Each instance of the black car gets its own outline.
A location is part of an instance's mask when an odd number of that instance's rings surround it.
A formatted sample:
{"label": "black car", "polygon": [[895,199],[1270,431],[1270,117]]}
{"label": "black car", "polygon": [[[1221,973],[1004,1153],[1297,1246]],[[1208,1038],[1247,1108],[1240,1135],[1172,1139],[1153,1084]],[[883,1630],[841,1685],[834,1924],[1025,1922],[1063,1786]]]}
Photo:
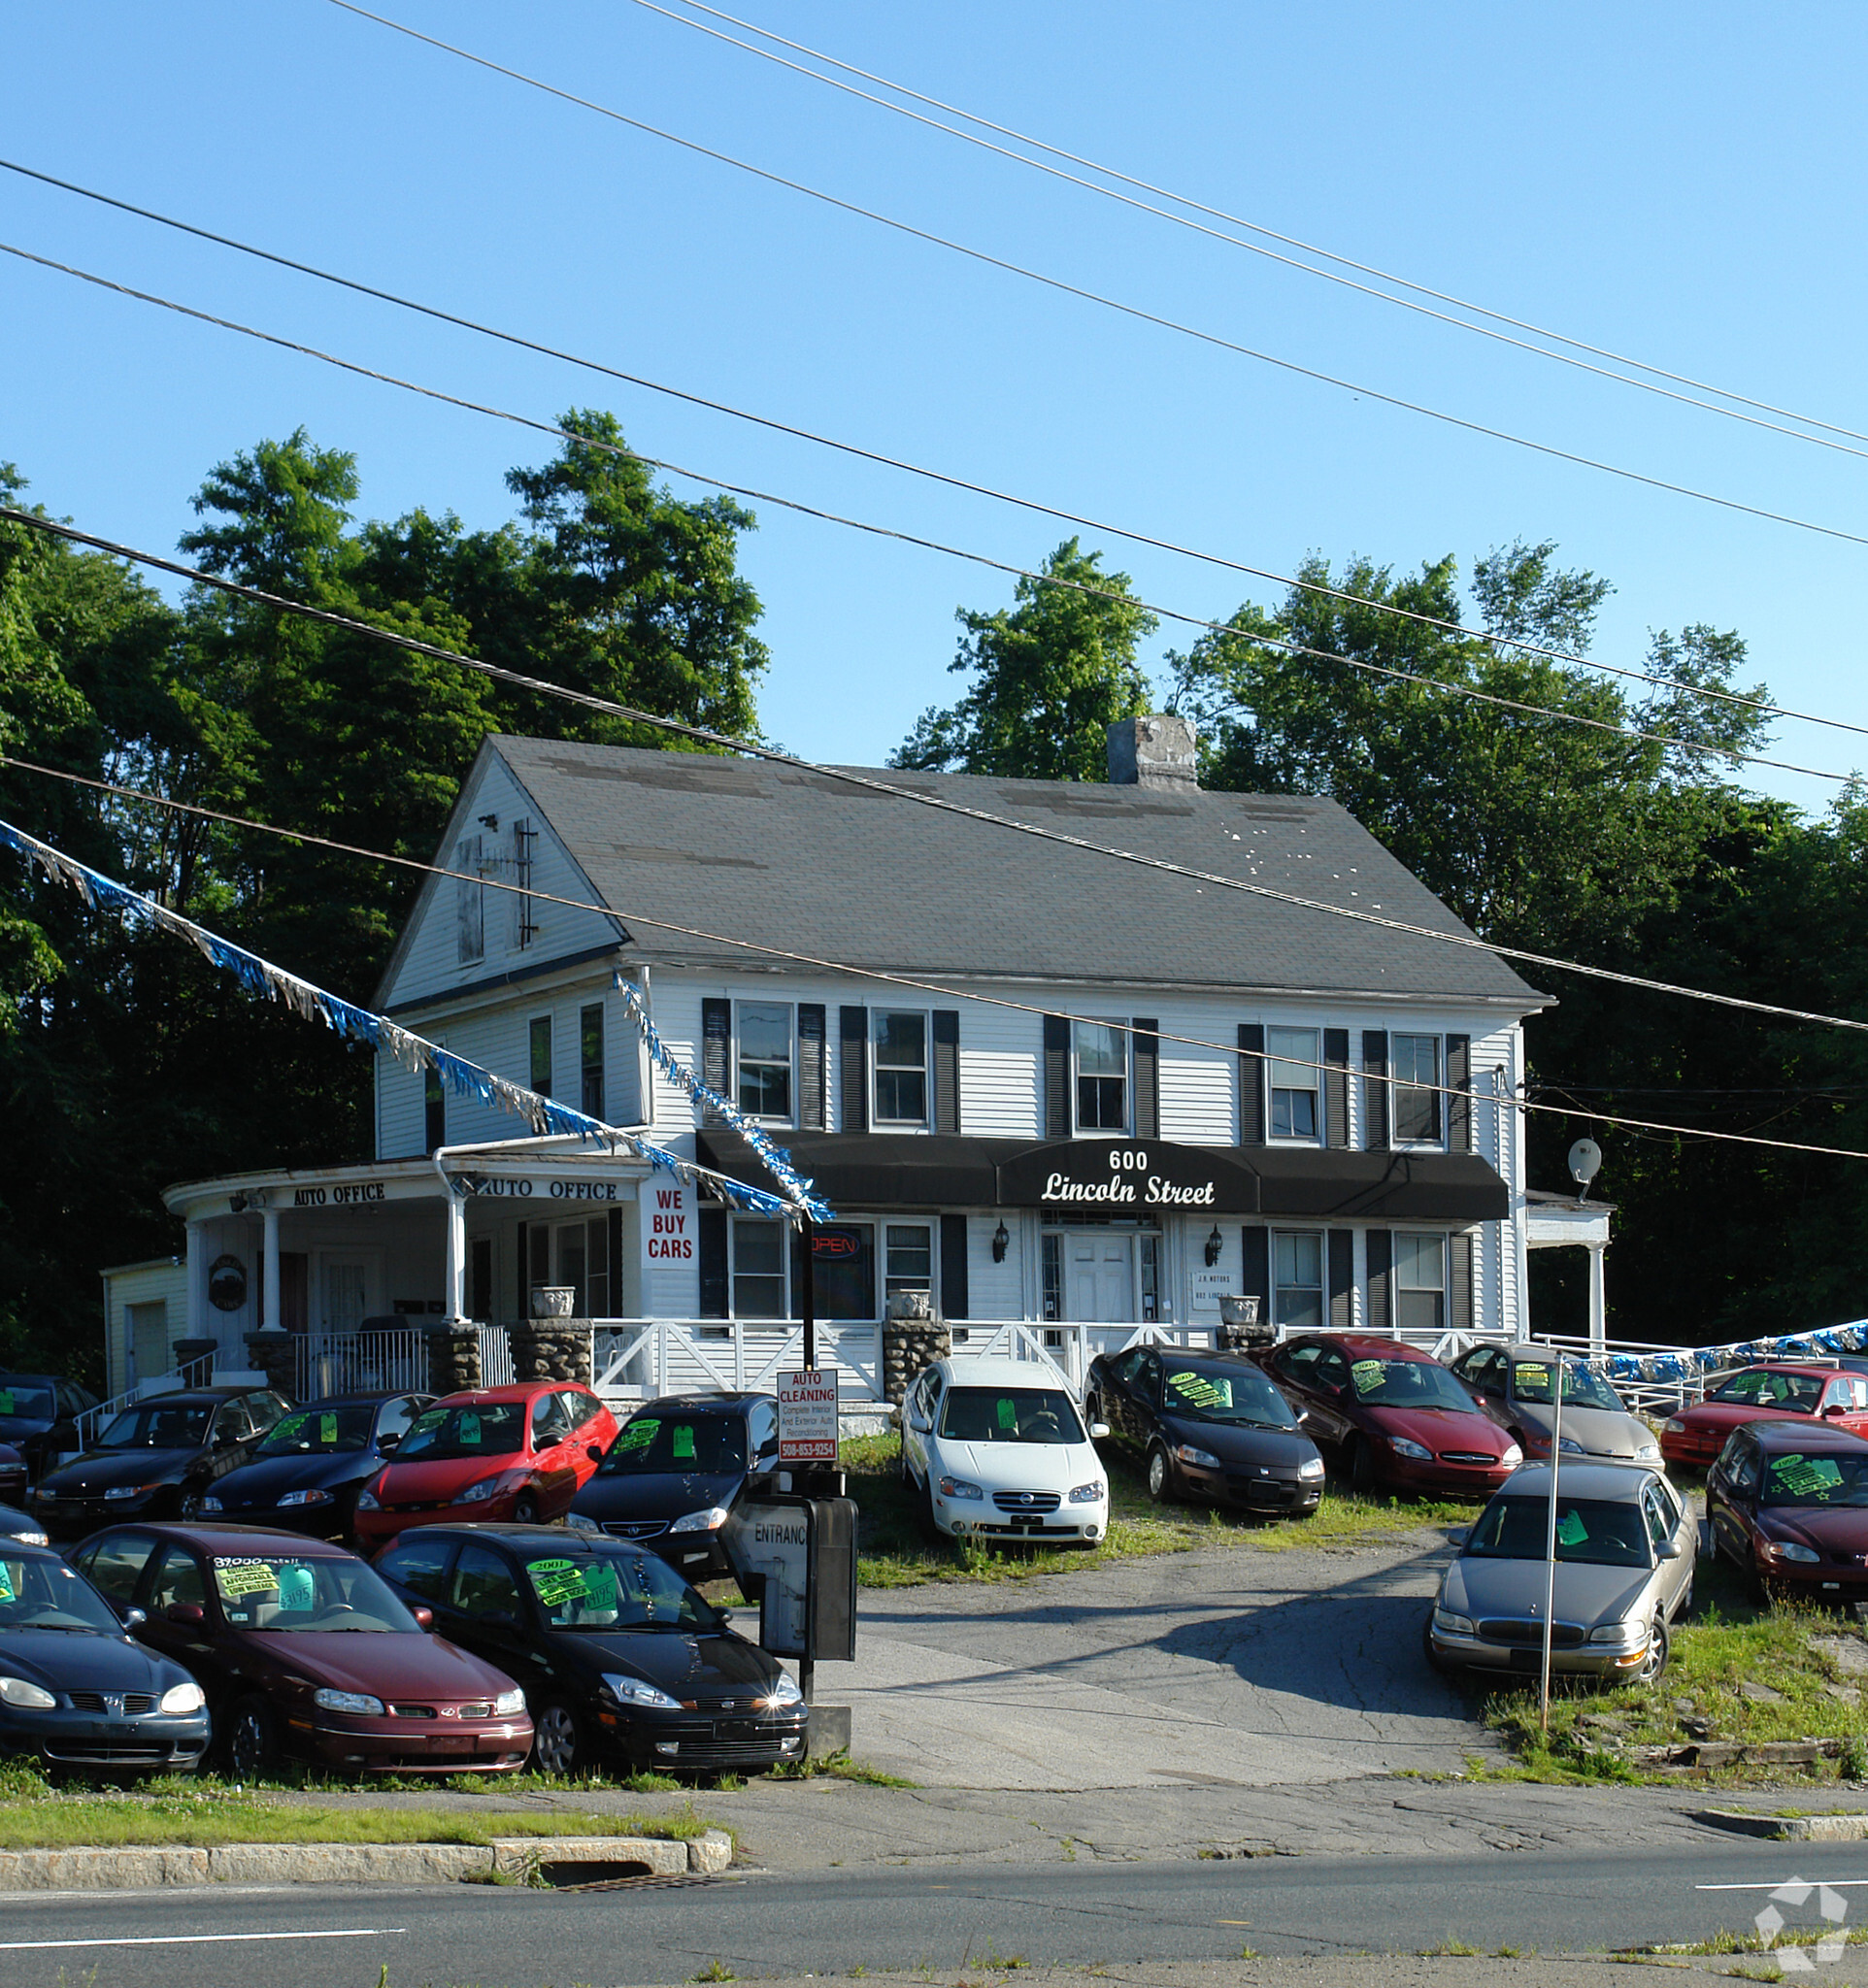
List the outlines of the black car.
{"label": "black car", "polygon": [[729,1628],[725,1617],[654,1554],[625,1541],[559,1528],[502,1523],[430,1526],[408,1532],[379,1554],[375,1568],[409,1603],[433,1608],[436,1633],[523,1681],[535,1727],[534,1761],[541,1771],[562,1775],[583,1771],[607,1754],[660,1772],[755,1771],[803,1756],[807,1714],[801,1694],[775,1658]]}
{"label": "black car", "polygon": [[716,1393],[665,1397],[643,1406],[622,1427],[592,1476],[574,1499],[565,1521],[570,1528],[638,1541],[662,1556],[688,1580],[717,1579],[733,1572],[722,1545],[722,1531],[751,1473],[775,1470],[778,1458],[778,1409],[774,1395]]}
{"label": "black car", "polygon": [[289,1408],[284,1399],[266,1389],[184,1389],[149,1397],[124,1408],[100,1432],[92,1446],[70,1464],[49,1474],[28,1496],[28,1508],[51,1535],[68,1537],[134,1517],[194,1517],[209,1484],[245,1463],[259,1441]]}
{"label": "black car", "polygon": [[0,1443],[17,1448],[24,1456],[30,1475],[36,1479],[60,1458],[70,1457],[81,1449],[78,1419],[98,1407],[97,1399],[83,1387],[56,1376],[34,1374],[0,1373]]}
{"label": "black car", "polygon": [[39,1519],[11,1506],[0,1505],[0,1548],[16,1543],[42,1546],[49,1544],[48,1534]]}
{"label": "black car", "polygon": [[1149,1493],[1156,1500],[1191,1495],[1253,1510],[1305,1514],[1317,1508],[1325,1477],[1322,1457],[1284,1395],[1246,1355],[1144,1344],[1093,1360],[1085,1383],[1086,1418],[1104,1421],[1144,1448]]}
{"label": "black car", "polygon": [[129,1633],[143,1622],[141,1614],[121,1618],[87,1580],[49,1548],[0,1540],[0,1753],[35,1755],[50,1767],[110,1774],[187,1771],[198,1764],[210,1741],[210,1720],[203,1690],[183,1668],[142,1647]]}
{"label": "black car", "polygon": [[414,1418],[431,1404],[427,1394],[354,1394],[318,1401],[295,1410],[275,1423],[250,1452],[250,1459],[218,1479],[200,1499],[200,1514],[245,1524],[279,1528],[327,1538],[345,1538],[350,1533],[357,1492],[398,1447]]}

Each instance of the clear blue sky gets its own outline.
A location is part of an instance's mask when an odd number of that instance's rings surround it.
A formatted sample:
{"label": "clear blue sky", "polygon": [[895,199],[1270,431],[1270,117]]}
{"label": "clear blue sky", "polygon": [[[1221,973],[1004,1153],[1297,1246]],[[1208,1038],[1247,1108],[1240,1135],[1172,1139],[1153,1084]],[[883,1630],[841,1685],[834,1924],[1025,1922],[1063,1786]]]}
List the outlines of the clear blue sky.
{"label": "clear blue sky", "polygon": [[[1758,675],[1785,701],[1868,724],[1857,584],[1868,548],[1700,505],[1477,437],[1141,325],[883,230],[468,66],[317,0],[65,1],[13,14],[0,77],[0,151],[22,162],[735,404],[1281,572],[1314,549],[1396,563],[1542,537],[1616,582],[1597,654],[1639,664],[1651,630],[1701,619],[1745,634]],[[869,68],[1360,259],[1741,391],[1863,430],[1860,104],[1868,17],[1853,6],[1260,5],[951,0],[936,9],[745,0],[749,17]],[[403,19],[681,133],[993,252],[1379,388],[1677,481],[1868,535],[1862,459],[1750,429],[1481,341],[1114,206],[804,81],[621,0],[512,9],[484,0],[384,0]],[[298,427],[359,455],[365,515],[451,507],[473,524],[510,515],[504,469],[547,457],[550,443],[0,259],[1,446],[51,511],[128,543],[172,549],[203,473],[233,451]],[[1032,566],[1063,529],[447,330],[0,174],[0,239],[531,415],[610,405],[645,452]],[[743,559],[763,599],[773,668],[760,701],[769,733],[813,757],[878,762],[928,703],[952,697],[953,608],[1007,600],[1007,580],[762,506]],[[1093,534],[1150,600],[1218,616],[1278,589]],[[1841,770],[1868,761],[1868,740],[1786,724],[1785,756]],[[1818,808],[1830,786],[1777,777],[1757,783]]]}

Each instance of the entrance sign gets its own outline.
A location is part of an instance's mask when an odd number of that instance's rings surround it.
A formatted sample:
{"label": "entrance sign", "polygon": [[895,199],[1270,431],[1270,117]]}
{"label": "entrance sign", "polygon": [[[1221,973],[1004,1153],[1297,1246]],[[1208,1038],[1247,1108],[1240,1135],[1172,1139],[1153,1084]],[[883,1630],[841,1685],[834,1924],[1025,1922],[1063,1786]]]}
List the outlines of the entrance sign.
{"label": "entrance sign", "polygon": [[696,1192],[691,1183],[657,1176],[641,1184],[639,1199],[643,1268],[656,1269],[692,1264],[697,1261],[698,1230]]}
{"label": "entrance sign", "polygon": [[741,1499],[723,1541],[736,1574],[760,1587],[760,1646],[774,1655],[804,1657],[807,1653],[810,1527],[808,1508],[802,1501],[775,1504]]}
{"label": "entrance sign", "polygon": [[779,1375],[778,1394],[781,1467],[802,1464],[836,1464],[838,1457],[838,1376],[835,1370],[817,1369],[788,1372]]}
{"label": "entrance sign", "polygon": [[1157,1141],[1082,1139],[1038,1145],[999,1165],[1000,1201],[1004,1205],[1078,1210],[1136,1219],[1172,1210],[1255,1212],[1259,1205],[1258,1176],[1225,1149],[1183,1145]]}

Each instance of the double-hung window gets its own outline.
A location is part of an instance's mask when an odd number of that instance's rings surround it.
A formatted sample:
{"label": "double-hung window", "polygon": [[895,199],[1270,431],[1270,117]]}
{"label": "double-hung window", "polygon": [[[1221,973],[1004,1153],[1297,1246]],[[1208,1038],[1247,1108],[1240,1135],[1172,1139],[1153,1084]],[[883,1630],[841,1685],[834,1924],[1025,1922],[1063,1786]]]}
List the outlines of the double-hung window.
{"label": "double-hung window", "polygon": [[871,1014],[874,1077],[874,1118],[876,1125],[924,1127],[928,1122],[928,1018],[924,1011],[876,1011]]}
{"label": "double-hung window", "polygon": [[1395,1034],[1391,1039],[1393,1117],[1394,1137],[1397,1144],[1443,1143],[1443,1111],[1441,1038],[1429,1035]]}
{"label": "double-hung window", "polygon": [[1447,1315],[1445,1238],[1437,1234],[1396,1232],[1393,1238],[1393,1269],[1397,1302],[1397,1325],[1405,1333],[1437,1335],[1446,1329]]}
{"label": "double-hung window", "polygon": [[737,1318],[785,1318],[789,1312],[786,1272],[786,1226],[777,1221],[736,1216],[731,1223],[732,1258],[732,1313]]}
{"label": "double-hung window", "polygon": [[1274,1026],[1266,1028],[1270,1103],[1270,1131],[1272,1139],[1315,1143],[1320,1135],[1318,1031],[1312,1029]]}
{"label": "double-hung window", "polygon": [[604,1056],[604,1009],[599,1003],[582,1008],[580,1018],[581,1108],[586,1115],[602,1118],[606,1110]]}
{"label": "double-hung window", "polygon": [[1324,1324],[1323,1278],[1324,1243],[1322,1232],[1276,1232],[1273,1239],[1274,1297],[1274,1323],[1292,1332],[1319,1331]]}
{"label": "double-hung window", "polygon": [[742,1002],[737,1005],[737,1046],[736,1098],[741,1110],[753,1118],[789,1122],[793,1114],[793,1011],[789,1004]]}
{"label": "double-hung window", "polygon": [[1118,1024],[1078,1021],[1072,1023],[1078,1131],[1083,1132],[1126,1132],[1128,1125],[1128,1029]]}
{"label": "double-hung window", "polygon": [[933,1264],[932,1230],[928,1223],[889,1223],[884,1225],[885,1265],[884,1292],[887,1297],[904,1292],[931,1292]]}

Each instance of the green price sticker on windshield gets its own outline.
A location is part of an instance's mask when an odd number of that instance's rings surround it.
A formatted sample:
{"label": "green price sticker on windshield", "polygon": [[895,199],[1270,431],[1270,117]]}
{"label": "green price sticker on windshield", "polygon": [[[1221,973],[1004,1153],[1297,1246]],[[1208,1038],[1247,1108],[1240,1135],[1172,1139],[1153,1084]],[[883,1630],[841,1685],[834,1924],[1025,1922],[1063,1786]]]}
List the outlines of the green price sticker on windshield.
{"label": "green price sticker on windshield", "polygon": [[1170,1375],[1168,1384],[1186,1406],[1196,1408],[1231,1408],[1232,1404],[1232,1387],[1229,1378],[1209,1376],[1192,1371]]}
{"label": "green price sticker on windshield", "polygon": [[438,1427],[447,1419],[448,1409],[437,1408],[426,1411],[417,1417],[413,1425],[412,1433],[428,1431]]}
{"label": "green price sticker on windshield", "polygon": [[586,1606],[593,1611],[615,1611],[618,1606],[616,1570],[613,1564],[605,1561],[594,1561],[587,1567],[584,1576]]}
{"label": "green price sticker on windshield", "polygon": [[1353,1383],[1358,1395],[1370,1395],[1382,1385],[1384,1377],[1384,1363],[1379,1360],[1364,1360],[1353,1363],[1351,1370]]}
{"label": "green price sticker on windshield", "polygon": [[279,1574],[279,1607],[282,1612],[312,1612],[317,1600],[316,1578],[309,1565],[298,1564],[284,1566]]}
{"label": "green price sticker on windshield", "polygon": [[0,1561],[0,1603],[10,1603],[17,1598],[13,1578],[11,1563]]}
{"label": "green price sticker on windshield", "polygon": [[638,1417],[625,1426],[616,1442],[615,1451],[623,1454],[650,1447],[661,1425],[658,1418]]}
{"label": "green price sticker on windshield", "polygon": [[14,1392],[10,1389],[0,1389],[0,1415],[11,1416],[16,1412]]}
{"label": "green price sticker on windshield", "polygon": [[1561,1545],[1576,1546],[1585,1542],[1588,1538],[1587,1529],[1580,1513],[1573,1508],[1561,1514],[1556,1529],[1556,1539]]}
{"label": "green price sticker on windshield", "polygon": [[478,1445],[482,1439],[482,1419],[478,1412],[473,1410],[461,1410],[459,1424],[460,1440],[464,1444]]}
{"label": "green price sticker on windshield", "polygon": [[268,1443],[286,1441],[297,1437],[309,1419],[308,1414],[300,1413],[288,1417],[274,1426],[268,1435]]}
{"label": "green price sticker on windshield", "polygon": [[216,1562],[217,1584],[223,1599],[231,1601],[251,1594],[272,1592],[280,1586],[278,1574],[271,1564],[257,1561]]}
{"label": "green price sticker on windshield", "polygon": [[1516,1369],[1515,1377],[1520,1388],[1548,1388],[1550,1381],[1550,1371],[1547,1366],[1521,1362]]}
{"label": "green price sticker on windshield", "polygon": [[568,1558],[529,1562],[528,1573],[541,1606],[550,1610],[554,1610],[585,1594],[585,1578],[576,1563]]}
{"label": "green price sticker on windshield", "polygon": [[1016,1426],[1016,1404],[1010,1397],[1001,1397],[996,1399],[996,1418],[998,1428],[1002,1430],[1014,1430]]}
{"label": "green price sticker on windshield", "polygon": [[679,1425],[673,1430],[672,1442],[672,1452],[674,1461],[691,1463],[696,1459],[695,1433],[691,1425]]}
{"label": "green price sticker on windshield", "polygon": [[334,1444],[338,1441],[339,1419],[336,1413],[322,1413],[319,1417],[319,1441],[325,1444]]}

